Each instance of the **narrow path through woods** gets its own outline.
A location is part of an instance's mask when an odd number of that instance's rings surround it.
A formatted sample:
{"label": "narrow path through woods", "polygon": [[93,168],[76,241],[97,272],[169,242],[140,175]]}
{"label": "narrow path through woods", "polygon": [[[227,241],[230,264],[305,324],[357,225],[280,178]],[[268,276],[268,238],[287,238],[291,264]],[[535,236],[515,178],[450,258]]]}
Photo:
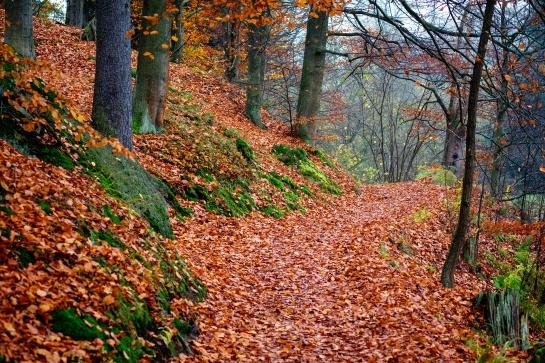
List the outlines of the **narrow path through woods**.
{"label": "narrow path through woods", "polygon": [[[200,217],[184,225],[177,225],[181,246],[194,272],[209,286],[208,301],[196,306],[203,332],[193,347],[200,355],[189,357],[190,361],[358,362],[379,361],[467,361],[469,353],[463,342],[469,331],[472,298],[478,289],[477,283],[458,281],[458,287],[451,290],[443,289],[439,283],[440,264],[450,241],[445,231],[444,191],[439,187],[422,183],[404,183],[382,186],[365,186],[360,197],[338,198],[338,204],[317,208],[304,215],[296,214],[277,220],[255,215],[248,219],[213,218]],[[400,241],[407,241],[414,249],[414,256],[403,255],[395,247]],[[414,213],[425,208],[431,215],[423,222],[415,222]],[[460,274],[467,281],[469,275]]]}

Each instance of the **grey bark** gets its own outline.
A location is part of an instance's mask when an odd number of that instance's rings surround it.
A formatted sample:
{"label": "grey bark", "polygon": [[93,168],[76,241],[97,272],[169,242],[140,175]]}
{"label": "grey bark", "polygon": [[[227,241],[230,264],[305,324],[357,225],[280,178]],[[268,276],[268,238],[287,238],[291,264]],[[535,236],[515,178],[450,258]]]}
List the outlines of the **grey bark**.
{"label": "grey bark", "polygon": [[269,26],[265,25],[248,23],[248,41],[247,45],[248,65],[248,83],[246,89],[247,101],[245,107],[245,113],[247,118],[260,128],[264,128],[261,116],[261,108],[263,101],[263,87],[266,63],[266,56],[265,51],[268,39],[269,30]]}
{"label": "grey bark", "polygon": [[67,0],[66,18],[65,25],[81,28],[85,25],[84,12],[84,0]]}
{"label": "grey bark", "polygon": [[460,110],[460,106],[456,96],[451,96],[448,109],[446,116],[446,131],[444,149],[444,154],[443,165],[448,168],[459,178],[460,178],[463,172],[464,144],[465,134],[465,129],[461,121],[462,116]]}
{"label": "grey bark", "polygon": [[487,45],[489,38],[494,8],[496,0],[487,0],[483,19],[483,23],[476,56],[474,63],[468,99],[468,111],[466,141],[466,152],[464,176],[463,180],[461,202],[458,223],[447,257],[442,270],[441,282],[445,287],[450,288],[454,286],[454,274],[456,266],[460,253],[465,242],[470,220],[471,202],[472,191],[475,166],[475,146],[478,100],[479,91]]}
{"label": "grey bark", "polygon": [[321,91],[323,81],[326,51],[328,21],[329,17],[327,11],[318,12],[318,17],[309,16],[307,23],[307,30],[305,42],[305,48],[300,87],[297,105],[297,117],[295,125],[295,130],[301,139],[314,146],[316,133],[316,118],[320,109]]}
{"label": "grey bark", "polygon": [[130,28],[130,0],[96,0],[97,37],[96,44],[96,65],[94,95],[92,115],[93,125],[102,135],[116,137],[127,149],[132,150],[131,103],[131,78],[130,39],[125,37]]}
{"label": "grey bark", "polygon": [[139,51],[133,102],[133,122],[136,133],[155,133],[160,132],[163,126],[163,120],[168,83],[170,39],[171,35],[172,18],[166,12],[166,2],[162,0],[144,0],[142,15],[147,16],[160,15],[155,25],[149,20],[143,18],[142,23],[143,32],[139,42]]}
{"label": "grey bark", "polygon": [[12,46],[21,56],[35,60],[36,58],[34,46],[32,8],[32,0],[5,0],[5,10],[6,16],[5,27],[4,42]]}

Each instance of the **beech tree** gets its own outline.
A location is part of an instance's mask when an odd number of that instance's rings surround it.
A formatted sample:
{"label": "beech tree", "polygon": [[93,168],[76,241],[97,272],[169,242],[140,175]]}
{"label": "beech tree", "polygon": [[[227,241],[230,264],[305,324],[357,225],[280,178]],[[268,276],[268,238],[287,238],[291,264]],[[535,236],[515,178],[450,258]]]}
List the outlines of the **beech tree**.
{"label": "beech tree", "polygon": [[85,0],[67,0],[66,9],[66,22],[65,20],[66,25],[75,27],[79,28],[83,28],[85,19],[84,14],[84,6]]}
{"label": "beech tree", "polygon": [[[265,74],[266,62],[266,56],[265,52],[270,28],[268,15],[263,13],[258,13],[255,18],[248,19],[248,34],[247,49],[248,71],[248,80],[246,90],[247,99],[245,109],[245,113],[247,118],[260,128],[264,127],[261,117],[261,109],[263,101],[263,86]],[[264,11],[270,15],[268,11]],[[255,0],[253,2],[255,6]]]}
{"label": "beech tree", "polygon": [[9,44],[22,56],[26,58],[36,59],[34,44],[32,10],[32,0],[6,0],[4,4],[6,15],[4,41]]}
{"label": "beech tree", "polygon": [[92,119],[93,126],[104,136],[116,137],[127,149],[132,150],[131,103],[131,80],[130,37],[126,37],[130,29],[130,0],[96,0],[97,35],[96,48],[96,64]]}
{"label": "beech tree", "polygon": [[175,12],[176,8],[169,8],[167,0],[144,0],[142,12],[142,34],[139,41],[138,63],[136,73],[136,81],[134,89],[133,108],[132,114],[135,133],[158,133],[163,126],[163,121],[168,82],[172,19],[171,12]]}
{"label": "beech tree", "polygon": [[296,132],[302,140],[313,145],[315,144],[316,127],[316,118],[320,109],[321,93],[324,74],[329,13],[328,9],[320,9],[316,8],[311,8],[307,22],[307,30],[306,34],[304,55],[299,92],[297,104],[295,128]]}

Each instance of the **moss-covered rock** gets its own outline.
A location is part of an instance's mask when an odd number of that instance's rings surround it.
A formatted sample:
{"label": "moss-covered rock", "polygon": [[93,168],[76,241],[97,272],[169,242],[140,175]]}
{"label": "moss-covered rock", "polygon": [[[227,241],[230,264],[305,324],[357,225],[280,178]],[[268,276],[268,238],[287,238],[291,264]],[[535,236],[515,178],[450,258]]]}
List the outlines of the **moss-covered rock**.
{"label": "moss-covered rock", "polygon": [[236,141],[237,150],[241,153],[244,158],[249,161],[254,161],[255,159],[254,153],[253,151],[247,142],[241,138],[237,138]]}
{"label": "moss-covered rock", "polygon": [[82,341],[92,341],[98,338],[103,340],[105,336],[103,332],[97,328],[98,324],[96,320],[90,316],[80,317],[74,308],[69,309],[55,310],[50,313],[51,319],[51,330],[70,337],[75,340]]}
{"label": "moss-covered rock", "polygon": [[159,190],[158,184],[154,178],[138,163],[125,157],[124,155],[114,155],[110,146],[100,148],[90,148],[84,156],[79,158],[80,162],[85,166],[86,172],[93,176],[97,177],[99,181],[109,194],[118,198],[124,201],[133,208],[143,217],[147,220],[155,231],[168,238],[174,238],[167,210],[167,204],[164,197]]}

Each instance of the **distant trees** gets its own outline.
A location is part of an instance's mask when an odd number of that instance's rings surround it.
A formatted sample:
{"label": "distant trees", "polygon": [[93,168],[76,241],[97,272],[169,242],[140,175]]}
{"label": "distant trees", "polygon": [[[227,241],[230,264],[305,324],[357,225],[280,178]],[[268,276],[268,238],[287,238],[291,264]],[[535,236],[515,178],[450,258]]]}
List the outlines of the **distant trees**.
{"label": "distant trees", "polygon": [[33,25],[32,15],[33,15],[31,0],[8,0],[4,2],[6,14],[4,41],[9,44],[20,54],[26,58],[36,59],[34,46]]}
{"label": "distant trees", "polygon": [[130,0],[96,0],[97,33],[96,48],[96,63],[95,82],[92,115],[92,124],[103,136],[116,138],[129,150],[133,150],[132,135],[131,108],[131,58],[130,37],[126,36],[130,29]]}

